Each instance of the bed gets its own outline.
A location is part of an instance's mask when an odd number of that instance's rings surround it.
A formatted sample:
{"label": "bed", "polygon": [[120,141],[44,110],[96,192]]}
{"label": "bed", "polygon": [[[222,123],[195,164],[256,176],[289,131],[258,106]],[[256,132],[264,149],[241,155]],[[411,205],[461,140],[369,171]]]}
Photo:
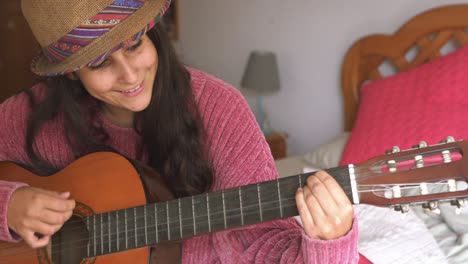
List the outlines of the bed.
{"label": "bed", "polygon": [[[468,4],[460,4],[435,8],[417,15],[406,22],[392,35],[377,34],[364,37],[355,42],[346,53],[342,67],[342,91],[344,102],[344,131],[333,139],[304,155],[289,157],[275,161],[281,177],[363,161],[370,157],[383,154],[395,144],[403,149],[409,148],[420,140],[426,140],[428,144],[435,144],[445,136],[453,136],[457,139],[468,139],[468,106],[468,76],[468,11]],[[360,230],[359,251],[373,263],[468,263],[468,209],[464,208],[459,215],[455,215],[453,207],[440,205],[440,214],[428,213],[420,208],[413,209],[402,218],[402,214],[389,209],[357,204],[356,209]]]}

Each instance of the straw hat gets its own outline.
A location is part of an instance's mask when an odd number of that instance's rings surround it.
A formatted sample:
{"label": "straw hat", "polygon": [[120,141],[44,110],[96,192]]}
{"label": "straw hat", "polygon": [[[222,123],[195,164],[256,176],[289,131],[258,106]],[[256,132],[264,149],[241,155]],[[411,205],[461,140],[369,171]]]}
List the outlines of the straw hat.
{"label": "straw hat", "polygon": [[21,4],[23,13],[35,37],[43,49],[32,62],[31,68],[34,73],[45,76],[59,75],[75,71],[87,65],[97,63],[111,53],[122,47],[124,41],[131,39],[138,39],[158,22],[170,4],[171,0],[22,0]]}

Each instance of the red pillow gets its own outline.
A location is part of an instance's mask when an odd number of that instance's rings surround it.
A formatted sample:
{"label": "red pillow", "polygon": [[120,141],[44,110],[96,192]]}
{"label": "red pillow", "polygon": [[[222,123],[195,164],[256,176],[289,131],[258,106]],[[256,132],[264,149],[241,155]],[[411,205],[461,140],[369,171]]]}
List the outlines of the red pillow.
{"label": "red pillow", "polygon": [[363,85],[361,92],[361,100],[355,125],[342,155],[341,165],[360,162],[372,157],[384,154],[389,149],[396,145],[403,149],[407,149],[423,140],[430,145],[437,143],[449,136],[454,136],[455,140],[468,139],[468,46],[447,55],[408,71]]}

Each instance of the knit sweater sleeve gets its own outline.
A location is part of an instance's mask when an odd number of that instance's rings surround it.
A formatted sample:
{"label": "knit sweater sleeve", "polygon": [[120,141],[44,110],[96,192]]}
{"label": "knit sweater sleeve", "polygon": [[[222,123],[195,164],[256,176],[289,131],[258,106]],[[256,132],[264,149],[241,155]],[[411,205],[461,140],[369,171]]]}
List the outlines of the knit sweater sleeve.
{"label": "knit sweater sleeve", "polygon": [[[216,181],[213,189],[216,190],[245,185],[252,183],[276,179],[278,175],[269,147],[248,105],[242,95],[234,88],[212,77],[200,78],[196,86],[201,87],[197,95],[200,111],[208,136],[207,144],[210,152]],[[192,254],[190,262],[201,263],[213,261],[223,263],[357,263],[358,259],[357,244],[357,223],[355,219],[351,230],[344,236],[335,240],[325,241],[309,238],[295,218],[288,218],[221,232],[196,239],[197,245],[188,242],[183,252]],[[196,82],[198,73],[192,73]],[[196,252],[209,252],[210,247],[213,252],[204,254]]]}
{"label": "knit sweater sleeve", "polygon": [[19,241],[19,237],[10,231],[8,227],[7,220],[7,216],[8,204],[10,200],[12,193],[17,189],[24,186],[28,186],[25,183],[5,181],[0,181],[0,241],[13,242]]}
{"label": "knit sweater sleeve", "polygon": [[[0,161],[8,161],[23,162],[26,158],[24,150],[24,139],[27,116],[29,112],[28,101],[26,94],[22,93],[8,99],[1,104],[0,105]],[[18,188],[26,186],[28,185],[24,183],[7,181],[2,180],[2,172],[0,172],[0,241],[14,242],[19,240],[19,237],[9,231],[7,220],[8,206],[11,196]]]}

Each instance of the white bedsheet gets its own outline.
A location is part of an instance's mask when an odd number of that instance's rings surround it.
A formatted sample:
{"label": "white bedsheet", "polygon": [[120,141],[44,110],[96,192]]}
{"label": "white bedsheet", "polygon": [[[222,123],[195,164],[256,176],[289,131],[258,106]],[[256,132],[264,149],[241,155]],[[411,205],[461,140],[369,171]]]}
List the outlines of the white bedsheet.
{"label": "white bedsheet", "polygon": [[441,264],[448,263],[446,257],[422,220],[412,211],[403,216],[400,212],[393,211],[387,208],[381,208],[373,206],[363,205],[356,205],[355,212],[359,222],[359,251],[370,260],[374,263],[379,264],[393,263],[406,264]]}

